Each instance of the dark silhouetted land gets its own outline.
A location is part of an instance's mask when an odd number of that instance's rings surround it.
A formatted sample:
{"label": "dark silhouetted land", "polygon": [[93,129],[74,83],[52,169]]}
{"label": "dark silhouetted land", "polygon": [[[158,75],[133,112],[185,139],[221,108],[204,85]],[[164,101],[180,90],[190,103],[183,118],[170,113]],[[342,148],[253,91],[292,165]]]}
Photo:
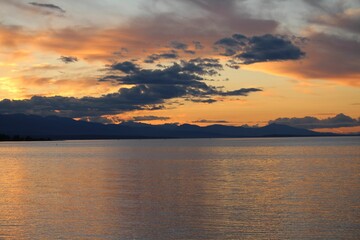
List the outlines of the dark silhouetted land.
{"label": "dark silhouetted land", "polygon": [[220,125],[213,125],[202,127],[195,125],[185,124],[181,125],[173,124],[154,125],[132,122],[127,122],[119,124],[105,124],[82,121],[78,121],[68,118],[53,116],[44,117],[34,115],[13,114],[9,115],[0,115],[0,140],[29,140],[64,139],[128,139],[151,138],[227,138],[250,137],[287,137],[310,136],[335,136],[335,134],[329,133],[320,133],[308,130],[277,124],[272,124],[262,127],[240,127]]}

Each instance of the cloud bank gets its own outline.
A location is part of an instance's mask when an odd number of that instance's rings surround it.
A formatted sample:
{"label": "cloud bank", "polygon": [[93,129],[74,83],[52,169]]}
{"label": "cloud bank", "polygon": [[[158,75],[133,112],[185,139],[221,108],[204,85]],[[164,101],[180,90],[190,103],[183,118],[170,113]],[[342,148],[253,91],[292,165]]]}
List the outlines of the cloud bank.
{"label": "cloud bank", "polygon": [[277,118],[279,119],[269,121],[269,124],[274,123],[287,125],[295,127],[308,129],[325,128],[351,127],[360,126],[360,117],[359,119],[355,119],[345,115],[341,113],[333,117],[331,117],[324,119],[319,119],[315,117],[307,116],[303,118]]}
{"label": "cloud bank", "polygon": [[85,97],[81,98],[56,96],[52,97],[35,96],[29,99],[21,100],[15,100],[5,99],[0,102],[0,113],[6,114],[15,113],[23,113],[43,115],[55,115],[75,118],[94,117],[99,117],[103,115],[113,115],[135,110],[155,110],[162,109],[167,100],[180,98],[195,102],[212,103],[218,101],[216,97],[246,96],[251,93],[262,91],[262,88],[244,88],[228,91],[224,91],[209,85],[206,82],[208,78],[218,74],[223,68],[218,59],[206,58],[195,58],[187,61],[183,60],[176,62],[168,66],[155,69],[145,69],[135,63],[128,61],[115,63],[108,66],[108,73],[98,81],[103,82],[111,81],[114,84],[118,84],[120,88],[117,93],[108,94],[98,97]]}

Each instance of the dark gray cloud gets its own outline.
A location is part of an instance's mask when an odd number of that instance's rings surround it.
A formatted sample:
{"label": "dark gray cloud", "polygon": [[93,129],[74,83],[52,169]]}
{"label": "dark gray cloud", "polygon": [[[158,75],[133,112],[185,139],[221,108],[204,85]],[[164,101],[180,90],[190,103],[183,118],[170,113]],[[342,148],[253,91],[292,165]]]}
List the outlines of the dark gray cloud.
{"label": "dark gray cloud", "polygon": [[196,54],[196,51],[192,50],[184,50],[184,53],[193,55]]}
{"label": "dark gray cloud", "polygon": [[301,58],[305,56],[305,53],[297,46],[293,44],[290,37],[284,36],[267,34],[259,36],[247,37],[241,34],[235,34],[231,37],[223,38],[215,42],[215,46],[223,49],[225,51],[221,54],[227,56],[232,56],[236,59],[240,60],[244,64],[250,64],[258,62],[280,61],[289,60],[296,60]]}
{"label": "dark gray cloud", "polygon": [[163,121],[168,120],[171,118],[169,117],[163,117],[155,116],[149,115],[151,116],[136,116],[132,118],[132,121],[138,122],[141,121],[160,121],[158,120]]}
{"label": "dark gray cloud", "polygon": [[204,47],[200,41],[193,41],[194,46],[196,50],[200,50],[204,49]]}
{"label": "dark gray cloud", "polygon": [[193,123],[204,123],[217,124],[221,123],[221,124],[225,123],[229,123],[228,121],[224,120],[212,120],[203,119],[199,120],[193,121]]}
{"label": "dark gray cloud", "polygon": [[228,62],[227,60],[226,66],[233,69],[240,69],[240,65],[241,63],[232,59],[231,58]]}
{"label": "dark gray cloud", "polygon": [[[117,63],[109,67],[111,73],[99,80],[116,82],[120,84],[135,85],[145,85],[154,89],[156,84],[159,89],[155,89],[158,91],[163,88],[165,89],[166,93],[170,95],[166,99],[179,97],[183,97],[189,99],[194,102],[211,103],[216,102],[211,96],[247,96],[249,93],[254,92],[263,91],[259,88],[243,88],[231,91],[223,91],[216,88],[205,83],[211,76],[219,75],[219,71],[223,70],[223,67],[218,59],[208,58],[197,58],[186,61],[182,60],[169,66],[163,67],[159,69],[142,69],[133,63],[129,62]],[[119,70],[122,74],[116,74]]]}
{"label": "dark gray cloud", "polygon": [[196,53],[195,49],[196,51],[199,47],[199,50],[202,46],[200,42],[193,42],[194,44],[195,50],[190,49],[189,48],[188,44],[178,41],[171,41],[170,46],[172,48],[178,50],[182,50],[184,53],[193,55],[196,54]]}
{"label": "dark gray cloud", "polygon": [[274,123],[287,125],[295,127],[303,128],[307,129],[324,128],[328,128],[349,127],[360,126],[360,119],[354,119],[341,113],[333,117],[331,117],[324,119],[319,119],[315,117],[309,116],[307,116],[303,118],[279,118],[275,120],[269,121],[269,124]]}
{"label": "dark gray cloud", "polygon": [[296,46],[288,39],[284,37],[280,36],[274,36],[270,34],[268,34],[261,36],[256,36],[249,39],[249,42],[245,49],[246,50],[235,57],[241,60],[246,64],[249,64],[259,62],[275,61],[292,60],[296,60],[302,58],[305,54],[300,48]]}
{"label": "dark gray cloud", "polygon": [[168,86],[162,86],[156,85],[152,86],[138,85],[131,88],[122,88],[116,93],[109,94],[98,97],[85,97],[81,98],[57,96],[51,97],[47,97],[35,96],[29,99],[21,100],[13,100],[5,99],[0,102],[0,113],[6,114],[17,113],[21,113],[41,115],[55,115],[75,118],[84,117],[96,117],[107,114],[111,115],[134,110],[149,110],[158,109],[158,104],[162,104],[167,99],[183,96],[184,92],[181,88]]}
{"label": "dark gray cloud", "polygon": [[37,7],[44,8],[57,11],[63,13],[67,12],[66,11],[60,7],[56,5],[52,4],[39,3],[35,2],[30,2],[29,4]]}
{"label": "dark gray cloud", "polygon": [[213,96],[247,96],[249,93],[261,91],[261,89],[255,88],[244,88],[232,91],[223,91],[218,88],[208,85],[204,82],[210,77],[215,75],[223,68],[218,59],[204,58],[198,58],[187,61],[183,60],[177,63],[157,69],[143,69],[134,63],[129,61],[116,63],[108,66],[109,73],[99,81],[112,81],[120,84],[133,85],[129,88],[121,88],[115,93],[104,95],[100,97],[85,97],[81,98],[57,96],[53,97],[49,97],[35,96],[29,99],[21,100],[11,100],[7,99],[0,101],[0,113],[4,114],[17,113],[23,113],[41,115],[56,115],[77,118],[81,118],[96,119],[103,115],[112,115],[135,110],[157,110],[162,109],[167,100],[179,98],[186,99],[195,102],[211,103],[215,102]]}
{"label": "dark gray cloud", "polygon": [[189,101],[196,103],[206,103],[211,104],[217,102],[217,100],[209,98],[208,99],[204,99],[200,98],[201,99],[197,98],[189,98],[184,100]]}
{"label": "dark gray cloud", "polygon": [[170,44],[171,47],[178,50],[186,50],[188,49],[188,45],[182,42],[176,41],[172,41]]}
{"label": "dark gray cloud", "polygon": [[114,55],[121,58],[126,57],[126,56],[129,52],[129,49],[124,47],[120,48],[119,50],[112,53]]}
{"label": "dark gray cloud", "polygon": [[153,54],[147,57],[144,61],[146,63],[153,63],[162,59],[177,59],[179,56],[177,52],[173,50],[173,51],[157,54]]}
{"label": "dark gray cloud", "polygon": [[218,59],[204,58],[198,58],[187,61],[181,61],[178,63],[174,63],[170,66],[159,69],[141,69],[135,64],[131,62],[127,62],[117,63],[110,66],[110,70],[115,71],[120,71],[126,75],[118,75],[114,74],[108,75],[102,78],[101,81],[117,81],[122,84],[167,84],[190,85],[203,86],[206,84],[200,81],[205,80],[204,76],[213,76],[217,74],[219,70],[222,70],[222,65],[220,64]]}
{"label": "dark gray cloud", "polygon": [[234,38],[223,38],[214,43],[217,47],[218,46],[222,47],[225,51],[222,55],[227,56],[231,56],[235,55],[238,51],[240,51],[244,48],[245,44],[245,43],[239,41]]}
{"label": "dark gray cloud", "polygon": [[58,59],[61,61],[67,64],[68,63],[73,63],[78,61],[78,58],[77,57],[69,56],[62,56]]}
{"label": "dark gray cloud", "polygon": [[134,63],[129,61],[125,61],[125,62],[116,63],[110,66],[109,66],[111,70],[115,70],[120,71],[126,74],[129,74],[134,73],[139,71],[140,69],[138,65]]}
{"label": "dark gray cloud", "polygon": [[222,92],[218,95],[225,96],[247,96],[249,93],[262,91],[262,89],[256,88],[241,88],[243,89],[234,90],[232,91]]}

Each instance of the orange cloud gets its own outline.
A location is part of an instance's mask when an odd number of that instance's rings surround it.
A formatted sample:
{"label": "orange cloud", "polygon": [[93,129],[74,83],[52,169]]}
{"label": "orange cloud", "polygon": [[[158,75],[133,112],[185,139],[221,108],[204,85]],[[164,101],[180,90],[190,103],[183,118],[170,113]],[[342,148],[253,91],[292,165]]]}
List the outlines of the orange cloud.
{"label": "orange cloud", "polygon": [[4,25],[0,23],[0,42],[1,46],[6,47],[15,47],[26,44],[31,38],[32,34],[27,33],[22,27],[10,25]]}
{"label": "orange cloud", "polygon": [[[33,31],[16,26],[7,26],[0,23],[0,41],[3,51],[11,51],[15,58],[27,57],[30,52],[44,54],[48,53],[60,55],[66,55],[77,56],[80,60],[105,62],[118,61],[122,54],[129,58],[139,58],[144,59],[151,54],[166,51],[166,45],[173,40],[181,40],[191,45],[194,40],[200,41],[206,48],[201,50],[197,49],[196,57],[211,57],[224,58],[212,50],[215,41],[224,36],[229,29],[223,33],[207,27],[200,19],[192,19],[188,21],[180,21],[167,14],[161,15],[150,17],[136,18],[121,26],[105,28],[93,27],[77,27],[57,29],[47,29]],[[287,76],[302,80],[316,79],[333,81],[344,84],[355,86],[360,86],[360,62],[360,52],[353,49],[360,49],[360,42],[355,39],[346,39],[338,36],[321,33],[309,33],[309,42],[302,48],[306,53],[306,57],[299,61],[289,61],[258,63],[241,66],[246,69],[252,69],[278,75]],[[277,25],[273,22],[268,22],[268,26],[262,30],[274,31]],[[239,27],[238,31],[252,32],[246,27]],[[115,54],[125,48],[129,49],[128,53]],[[182,54],[184,59],[192,57],[192,55]],[[252,22],[243,18],[251,24],[258,24],[262,22]],[[233,25],[232,30],[237,29]]]}
{"label": "orange cloud", "polygon": [[[123,48],[127,48],[130,50],[129,55],[133,58],[142,58],[147,55],[164,50],[164,46],[175,40],[182,41],[193,46],[193,41],[200,41],[206,48],[201,50],[191,46],[191,50],[197,50],[197,53],[211,55],[214,42],[225,35],[240,32],[247,34],[269,33],[275,31],[278,22],[271,20],[254,19],[245,13],[240,16],[229,4],[222,3],[230,13],[223,19],[222,11],[218,12],[218,7],[214,9],[207,9],[207,11],[212,11],[217,14],[211,17],[206,15],[188,19],[180,19],[171,14],[158,14],[132,18],[128,22],[121,25],[109,26],[104,28],[96,26],[82,27],[70,27],[58,29],[46,29],[30,30],[15,26],[7,26],[0,23],[0,36],[2,36],[2,45],[6,47],[17,48],[23,48],[27,46],[43,51],[47,51],[61,55],[70,55],[90,61],[107,61],[115,58],[113,53],[118,51]],[[219,26],[215,28],[211,26],[210,22]],[[28,5],[26,10],[33,10]]]}

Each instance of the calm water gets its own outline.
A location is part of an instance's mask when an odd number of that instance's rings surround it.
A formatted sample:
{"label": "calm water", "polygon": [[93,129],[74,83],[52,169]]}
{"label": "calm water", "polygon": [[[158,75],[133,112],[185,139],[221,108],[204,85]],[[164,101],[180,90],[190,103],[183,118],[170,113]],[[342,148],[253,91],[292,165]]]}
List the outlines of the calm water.
{"label": "calm water", "polygon": [[0,143],[0,239],[207,239],[360,239],[360,137],[341,137],[336,138],[223,139],[173,140],[124,140]]}

